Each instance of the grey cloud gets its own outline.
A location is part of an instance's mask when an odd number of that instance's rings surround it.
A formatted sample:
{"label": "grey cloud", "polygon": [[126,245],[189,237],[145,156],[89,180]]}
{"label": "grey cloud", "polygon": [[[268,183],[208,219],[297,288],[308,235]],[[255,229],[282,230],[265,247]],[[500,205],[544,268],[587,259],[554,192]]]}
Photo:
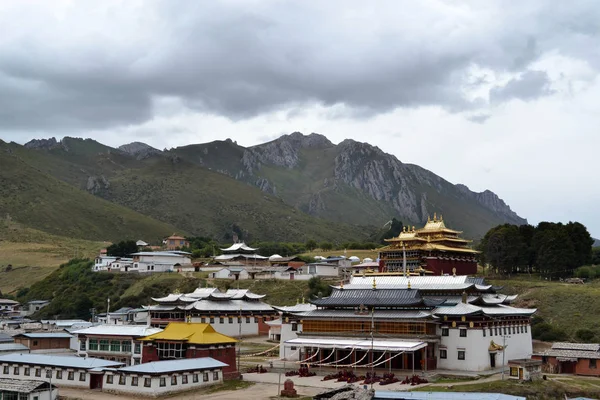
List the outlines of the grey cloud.
{"label": "grey cloud", "polygon": [[520,76],[509,81],[506,85],[497,87],[490,90],[490,103],[496,103],[505,102],[514,99],[520,99],[526,101],[530,101],[551,94],[550,81],[546,72],[542,71],[528,71]]}
{"label": "grey cloud", "polygon": [[490,114],[477,114],[475,115],[467,116],[467,119],[475,123],[483,124],[484,122],[488,120],[491,116]]}
{"label": "grey cloud", "polygon": [[[400,107],[440,106],[452,112],[461,112],[479,107],[481,103],[466,101],[459,88],[468,84],[468,69],[474,64],[495,70],[521,73],[545,51],[557,48],[553,38],[560,37],[560,46],[568,47],[568,34],[561,27],[565,21],[556,15],[544,20],[552,7],[544,2],[531,2],[529,7],[507,7],[502,1],[489,9],[474,2],[461,5],[461,13],[448,14],[446,8],[423,2],[386,2],[373,6],[363,2],[345,2],[343,16],[337,2],[184,2],[166,1],[145,2],[142,9],[111,9],[118,15],[100,22],[84,20],[92,14],[81,4],[59,24],[53,17],[54,10],[33,9],[0,18],[17,20],[25,27],[0,44],[0,129],[23,130],[39,129],[52,130],[103,129],[148,121],[153,115],[153,99],[163,96],[178,97],[187,107],[239,120],[286,107],[301,108],[307,104],[345,105],[350,118],[361,118]],[[542,75],[526,72],[522,79],[493,90],[490,96],[495,102],[517,97],[527,100],[550,93],[541,87]],[[564,12],[569,19],[581,14],[599,15],[594,3],[583,3]],[[576,28],[596,35],[591,24],[582,22]],[[503,19],[515,25],[510,29],[494,21]],[[34,25],[41,20],[47,27]]]}

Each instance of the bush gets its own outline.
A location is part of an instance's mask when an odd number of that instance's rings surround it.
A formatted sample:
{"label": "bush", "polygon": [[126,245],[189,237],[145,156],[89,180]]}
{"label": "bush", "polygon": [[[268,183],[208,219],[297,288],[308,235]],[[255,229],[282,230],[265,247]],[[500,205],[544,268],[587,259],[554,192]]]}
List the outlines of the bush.
{"label": "bush", "polygon": [[547,323],[543,322],[532,326],[532,337],[538,340],[550,342],[567,340],[568,336],[564,330],[555,327]]}
{"label": "bush", "polygon": [[578,341],[588,343],[595,342],[596,340],[596,334],[593,330],[589,329],[580,329],[576,331],[575,336]]}

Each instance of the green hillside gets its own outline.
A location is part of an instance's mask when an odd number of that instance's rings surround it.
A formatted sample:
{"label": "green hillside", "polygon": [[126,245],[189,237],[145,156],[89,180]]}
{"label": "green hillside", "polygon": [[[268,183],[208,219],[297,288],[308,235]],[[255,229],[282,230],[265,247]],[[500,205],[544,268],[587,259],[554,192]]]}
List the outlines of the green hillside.
{"label": "green hillside", "polygon": [[85,239],[114,241],[128,238],[135,239],[142,238],[149,242],[156,241],[177,230],[174,226],[156,221],[146,216],[116,204],[103,200],[55,178],[33,167],[11,152],[7,146],[0,142],[0,216],[4,217],[8,216],[13,220],[31,228],[57,235]]}
{"label": "green hillside", "polygon": [[125,170],[112,178],[110,188],[101,195],[107,199],[163,221],[168,222],[196,235],[215,237],[220,240],[229,240],[232,231],[239,229],[243,232],[243,238],[248,241],[255,240],[304,241],[309,239],[320,240],[360,240],[367,237],[368,232],[349,225],[334,223],[307,215],[284,202],[279,198],[263,193],[257,188],[215,172],[210,171],[183,160],[175,162],[169,158],[157,157],[147,164],[145,169]]}

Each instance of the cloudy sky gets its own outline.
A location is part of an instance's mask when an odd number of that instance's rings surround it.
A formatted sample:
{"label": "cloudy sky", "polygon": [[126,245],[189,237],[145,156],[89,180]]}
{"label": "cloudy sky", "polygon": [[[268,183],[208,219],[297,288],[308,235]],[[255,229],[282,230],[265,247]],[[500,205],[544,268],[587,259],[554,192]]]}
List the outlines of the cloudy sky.
{"label": "cloudy sky", "polygon": [[596,150],[600,148],[600,8],[594,0],[461,1],[431,0],[407,1],[275,1],[265,0],[187,1],[169,0],[80,2],[63,0],[2,0],[0,8],[0,138],[23,143],[32,138],[70,136],[91,137],[113,146],[137,140],[162,148],[229,138],[243,145],[254,145],[294,131],[323,133],[336,143],[348,137],[376,145],[405,162],[420,164],[454,183],[463,183],[478,191],[490,189],[504,199],[517,213],[535,223],[541,220],[584,222],[595,236],[600,238],[600,215],[594,211],[600,199],[600,185],[596,184]]}

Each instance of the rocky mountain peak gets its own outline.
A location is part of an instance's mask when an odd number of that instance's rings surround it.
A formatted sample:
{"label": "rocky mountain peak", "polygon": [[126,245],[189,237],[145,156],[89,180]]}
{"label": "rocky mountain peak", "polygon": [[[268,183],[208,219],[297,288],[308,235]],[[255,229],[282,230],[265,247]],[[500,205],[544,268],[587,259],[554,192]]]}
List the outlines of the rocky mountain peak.
{"label": "rocky mountain peak", "polygon": [[59,146],[60,142],[57,141],[55,137],[51,137],[53,138],[45,139],[33,139],[25,144],[24,147],[30,149],[47,149],[47,150],[55,148]]}
{"label": "rocky mountain peak", "polygon": [[317,133],[313,133],[306,135],[296,131],[291,134],[282,136],[275,140],[289,141],[297,147],[302,148],[324,148],[334,146],[334,144],[325,136]]}
{"label": "rocky mountain peak", "polygon": [[118,149],[135,157],[139,160],[147,158],[152,155],[161,153],[161,151],[151,146],[141,142],[134,142],[119,146]]}

